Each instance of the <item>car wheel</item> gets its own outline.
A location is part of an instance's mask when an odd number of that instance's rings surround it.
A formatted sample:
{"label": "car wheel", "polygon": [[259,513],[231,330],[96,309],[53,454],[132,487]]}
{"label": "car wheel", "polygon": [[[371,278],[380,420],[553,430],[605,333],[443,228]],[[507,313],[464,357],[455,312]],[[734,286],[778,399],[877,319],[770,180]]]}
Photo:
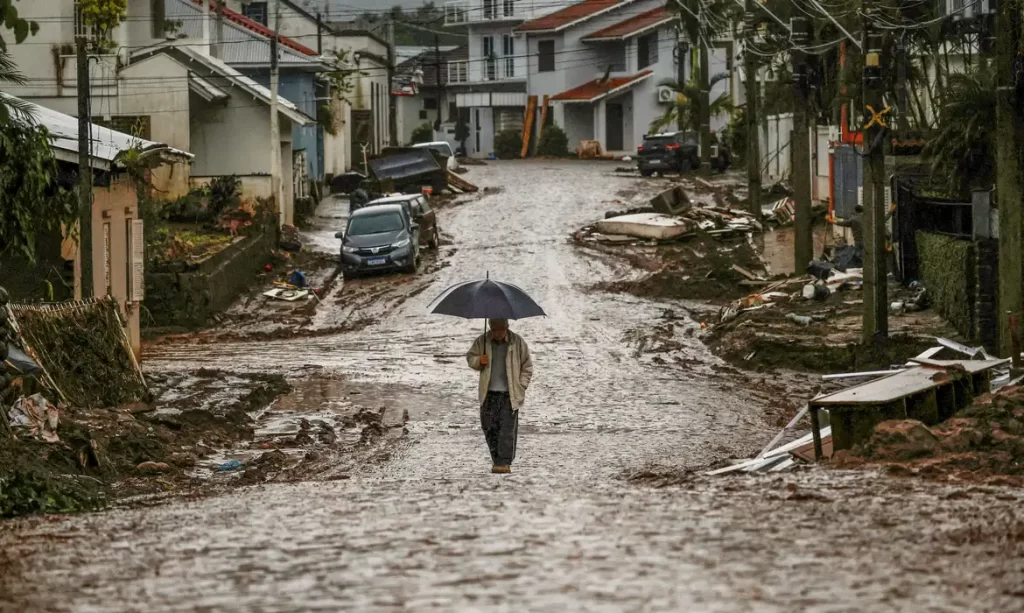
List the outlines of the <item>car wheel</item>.
{"label": "car wheel", "polygon": [[650,177],[653,175],[653,171],[641,169],[640,174],[644,177]]}
{"label": "car wheel", "polygon": [[411,274],[415,274],[418,270],[420,259],[418,249],[412,257],[411,263],[405,268],[404,272]]}
{"label": "car wheel", "polygon": [[432,237],[428,243],[428,247],[432,249],[437,250],[439,246],[439,232],[436,226],[435,227]]}

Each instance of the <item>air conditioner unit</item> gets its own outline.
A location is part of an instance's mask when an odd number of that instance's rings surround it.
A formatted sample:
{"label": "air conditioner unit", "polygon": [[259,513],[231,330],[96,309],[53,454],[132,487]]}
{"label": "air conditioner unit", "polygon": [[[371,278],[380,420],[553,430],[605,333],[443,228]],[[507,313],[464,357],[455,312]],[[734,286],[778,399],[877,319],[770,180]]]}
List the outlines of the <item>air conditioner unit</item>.
{"label": "air conditioner unit", "polygon": [[675,100],[676,92],[672,88],[665,86],[658,86],[656,93],[658,103],[665,104],[670,104]]}

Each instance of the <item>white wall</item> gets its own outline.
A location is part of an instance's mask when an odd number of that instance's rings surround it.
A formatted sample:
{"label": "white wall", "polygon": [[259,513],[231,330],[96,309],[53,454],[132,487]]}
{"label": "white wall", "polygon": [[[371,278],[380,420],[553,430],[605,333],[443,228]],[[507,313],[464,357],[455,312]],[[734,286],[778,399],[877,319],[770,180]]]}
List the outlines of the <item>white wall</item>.
{"label": "white wall", "polygon": [[573,150],[577,148],[582,140],[592,140],[594,136],[594,105],[586,104],[559,104],[554,106],[554,121],[566,132],[569,149]]}
{"label": "white wall", "polygon": [[[231,98],[226,106],[207,103],[195,95],[191,96],[192,115],[191,120],[191,133],[192,151],[195,156],[192,172],[194,176],[208,176],[270,174],[271,168],[271,155],[269,133],[269,107],[263,104],[253,104],[251,98],[247,97],[238,90],[231,90]],[[283,140],[286,134],[290,141],[291,123],[282,116],[280,128]],[[225,143],[231,143],[231,153],[225,152]]]}

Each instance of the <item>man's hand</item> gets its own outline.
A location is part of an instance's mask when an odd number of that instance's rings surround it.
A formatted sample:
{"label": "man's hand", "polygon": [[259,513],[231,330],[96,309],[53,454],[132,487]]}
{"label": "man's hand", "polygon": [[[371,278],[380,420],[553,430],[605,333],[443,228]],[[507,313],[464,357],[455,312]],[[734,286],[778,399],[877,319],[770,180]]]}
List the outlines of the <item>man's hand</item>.
{"label": "man's hand", "polygon": [[486,355],[481,355],[480,360],[480,364],[481,366],[485,366],[489,363],[488,356]]}

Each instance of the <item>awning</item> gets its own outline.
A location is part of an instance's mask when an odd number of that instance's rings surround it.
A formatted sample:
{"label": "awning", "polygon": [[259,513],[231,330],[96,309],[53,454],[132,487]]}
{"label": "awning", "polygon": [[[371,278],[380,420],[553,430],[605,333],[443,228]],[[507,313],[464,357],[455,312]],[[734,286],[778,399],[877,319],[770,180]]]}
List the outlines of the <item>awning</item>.
{"label": "awning", "polygon": [[653,71],[647,70],[637,74],[626,77],[617,77],[606,79],[596,79],[556,95],[550,99],[551,102],[572,103],[593,103],[605,98],[616,95],[633,87],[653,75]]}
{"label": "awning", "polygon": [[221,101],[227,100],[230,96],[227,92],[209,81],[193,73],[189,73],[188,79],[190,92],[197,94],[201,98],[208,102]]}

